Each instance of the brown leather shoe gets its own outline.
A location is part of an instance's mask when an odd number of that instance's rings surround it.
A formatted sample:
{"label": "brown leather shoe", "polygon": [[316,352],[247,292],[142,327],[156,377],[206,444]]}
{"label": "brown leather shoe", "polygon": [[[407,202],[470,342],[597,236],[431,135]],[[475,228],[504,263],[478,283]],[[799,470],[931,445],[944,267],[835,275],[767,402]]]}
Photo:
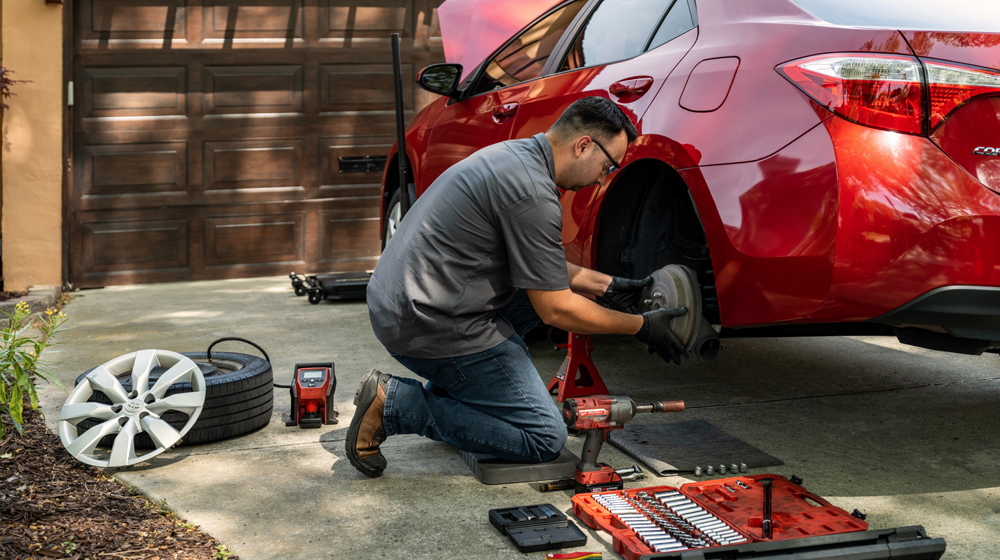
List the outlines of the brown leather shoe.
{"label": "brown leather shoe", "polygon": [[383,416],[388,380],[392,377],[373,368],[364,375],[355,397],[354,402],[356,409],[348,430],[345,445],[346,454],[352,465],[368,477],[376,477],[381,475],[386,466],[386,461],[378,446],[387,438],[383,425]]}

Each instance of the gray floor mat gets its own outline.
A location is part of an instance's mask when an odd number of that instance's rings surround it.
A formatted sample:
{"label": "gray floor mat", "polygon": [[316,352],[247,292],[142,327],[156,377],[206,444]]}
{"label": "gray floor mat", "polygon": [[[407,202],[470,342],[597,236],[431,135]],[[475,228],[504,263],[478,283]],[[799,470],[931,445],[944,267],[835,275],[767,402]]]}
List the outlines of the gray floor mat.
{"label": "gray floor mat", "polygon": [[729,469],[730,465],[744,463],[750,468],[783,465],[782,461],[719,429],[706,420],[687,421],[662,424],[626,425],[623,429],[612,431],[609,440],[613,444],[660,474],[692,473],[697,465],[704,469],[710,464],[717,470],[721,464]]}

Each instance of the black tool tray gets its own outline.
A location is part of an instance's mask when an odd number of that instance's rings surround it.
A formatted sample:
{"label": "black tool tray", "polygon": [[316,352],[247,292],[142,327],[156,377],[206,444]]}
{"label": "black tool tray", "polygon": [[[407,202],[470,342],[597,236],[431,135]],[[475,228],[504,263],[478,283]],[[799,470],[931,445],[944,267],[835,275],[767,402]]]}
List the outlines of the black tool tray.
{"label": "black tool tray", "polygon": [[784,540],[761,541],[745,544],[678,552],[641,555],[638,560],[668,559],[727,560],[889,560],[939,560],[947,549],[944,539],[928,537],[922,525],[898,528],[853,532]]}
{"label": "black tool tray", "polygon": [[538,504],[540,505],[523,506],[488,510],[490,523],[499,531],[511,539],[520,552],[533,552],[585,545],[587,536],[564,514],[550,504]]}

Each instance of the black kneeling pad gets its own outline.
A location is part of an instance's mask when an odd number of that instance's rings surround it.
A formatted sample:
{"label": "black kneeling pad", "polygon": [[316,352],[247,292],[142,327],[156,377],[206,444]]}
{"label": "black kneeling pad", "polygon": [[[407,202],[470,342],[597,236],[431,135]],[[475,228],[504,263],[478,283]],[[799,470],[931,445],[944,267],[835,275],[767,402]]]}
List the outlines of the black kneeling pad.
{"label": "black kneeling pad", "polygon": [[459,451],[460,456],[470,468],[479,482],[490,485],[547,481],[574,478],[576,466],[580,461],[579,457],[564,447],[557,458],[549,462],[530,464],[510,462],[488,454],[474,453]]}

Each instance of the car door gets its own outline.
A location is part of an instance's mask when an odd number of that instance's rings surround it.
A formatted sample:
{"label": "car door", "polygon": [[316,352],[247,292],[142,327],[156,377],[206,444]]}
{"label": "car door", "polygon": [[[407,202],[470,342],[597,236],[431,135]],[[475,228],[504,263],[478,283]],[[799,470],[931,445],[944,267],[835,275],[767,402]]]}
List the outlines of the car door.
{"label": "car door", "polygon": [[[552,74],[539,80],[520,103],[511,137],[522,138],[547,130],[570,103],[585,96],[601,96],[613,99],[641,130],[641,117],[670,73],[694,44],[696,37],[694,14],[688,0],[603,0],[590,3],[560,47],[561,59],[551,61],[547,68]],[[596,187],[575,192],[565,192],[561,198],[563,209],[563,241],[569,261],[587,265],[582,260],[588,235],[586,230],[594,200],[600,193]],[[622,164],[628,164],[627,154]]]}
{"label": "car door", "polygon": [[557,6],[542,16],[505,44],[475,71],[468,80],[470,84],[459,100],[450,102],[444,109],[430,131],[428,147],[423,155],[422,185],[418,185],[419,191],[427,187],[448,168],[481,148],[510,138],[514,117],[525,94],[533,88],[559,42],[585,4],[587,0],[571,0]]}

